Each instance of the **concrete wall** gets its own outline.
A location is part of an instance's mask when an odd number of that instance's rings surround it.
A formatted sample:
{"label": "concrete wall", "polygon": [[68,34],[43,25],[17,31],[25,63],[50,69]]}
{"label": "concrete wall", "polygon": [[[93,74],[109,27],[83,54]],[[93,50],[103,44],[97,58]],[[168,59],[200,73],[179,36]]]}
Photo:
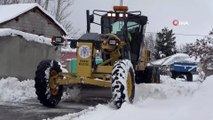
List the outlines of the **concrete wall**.
{"label": "concrete wall", "polygon": [[36,69],[38,64],[41,60],[48,59],[54,59],[59,60],[59,52],[56,52],[54,47],[45,44],[41,44],[36,42],[31,42],[27,41],[23,38],[20,36],[13,36],[15,37],[10,36],[6,36],[4,37],[0,37],[0,77],[9,77],[7,76],[16,77],[20,79],[20,80],[29,79],[34,79]]}
{"label": "concrete wall", "polygon": [[51,21],[43,14],[37,9],[34,9],[18,17],[17,18],[5,23],[1,24],[0,27],[1,28],[10,28],[18,30],[25,32],[34,34],[41,35],[51,38],[53,37],[51,36],[60,36],[64,35],[60,29]]}

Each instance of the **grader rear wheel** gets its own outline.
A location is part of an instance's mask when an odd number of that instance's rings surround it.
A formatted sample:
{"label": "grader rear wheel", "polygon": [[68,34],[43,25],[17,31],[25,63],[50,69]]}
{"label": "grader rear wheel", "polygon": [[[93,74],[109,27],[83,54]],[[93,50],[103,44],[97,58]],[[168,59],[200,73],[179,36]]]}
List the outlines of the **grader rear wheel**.
{"label": "grader rear wheel", "polygon": [[56,61],[52,60],[43,60],[45,61],[41,61],[38,66],[37,69],[35,77],[35,85],[36,93],[40,102],[41,103],[45,106],[50,107],[54,107],[58,104],[61,99],[63,91],[63,87],[62,86],[58,86],[55,78],[53,77],[56,75],[61,72],[62,72],[60,64]]}
{"label": "grader rear wheel", "polygon": [[160,76],[159,69],[157,67],[149,66],[148,66],[145,71],[146,76],[147,75],[146,79],[146,83],[160,83]]}
{"label": "grader rear wheel", "polygon": [[125,101],[126,102],[133,103],[135,92],[135,77],[134,70],[132,66],[132,63],[128,60],[119,60],[114,66],[112,73],[112,104],[115,108],[119,109]]}

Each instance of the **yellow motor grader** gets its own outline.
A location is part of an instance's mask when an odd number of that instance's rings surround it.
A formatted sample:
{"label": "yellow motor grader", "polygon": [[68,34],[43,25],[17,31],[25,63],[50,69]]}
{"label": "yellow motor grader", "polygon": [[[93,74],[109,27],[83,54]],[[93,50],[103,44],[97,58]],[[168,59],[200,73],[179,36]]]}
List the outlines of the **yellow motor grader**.
{"label": "yellow motor grader", "polygon": [[[135,84],[144,83],[160,83],[160,77],[158,68],[153,66],[147,66],[150,59],[150,53],[144,46],[144,37],[145,27],[147,23],[147,17],[142,15],[140,11],[128,11],[128,6],[114,6],[112,11],[94,10],[91,15],[87,9],[87,33],[83,35],[78,40],[67,39],[70,43],[70,48],[77,48],[76,66],[76,71],[64,71],[60,63],[54,60],[44,60],[39,63],[35,76],[35,86],[38,99],[44,106],[55,107],[61,99],[63,92],[63,87],[69,85],[88,85],[111,88],[111,103],[115,108],[120,108],[124,102],[132,103],[135,95]],[[59,47],[65,40],[63,37],[57,36],[59,37],[53,37],[52,44]],[[95,24],[101,27],[101,33],[94,33],[90,32],[90,28],[91,24]],[[100,22],[95,22],[96,15],[100,18]],[[97,62],[97,54],[102,61]]]}

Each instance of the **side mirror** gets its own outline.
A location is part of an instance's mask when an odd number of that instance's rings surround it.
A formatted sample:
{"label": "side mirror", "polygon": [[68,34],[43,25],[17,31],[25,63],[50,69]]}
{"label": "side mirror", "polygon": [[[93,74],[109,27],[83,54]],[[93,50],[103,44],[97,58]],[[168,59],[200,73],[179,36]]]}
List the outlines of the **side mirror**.
{"label": "side mirror", "polygon": [[56,36],[52,37],[52,39],[51,44],[55,46],[62,46],[65,40],[63,37],[59,36]]}

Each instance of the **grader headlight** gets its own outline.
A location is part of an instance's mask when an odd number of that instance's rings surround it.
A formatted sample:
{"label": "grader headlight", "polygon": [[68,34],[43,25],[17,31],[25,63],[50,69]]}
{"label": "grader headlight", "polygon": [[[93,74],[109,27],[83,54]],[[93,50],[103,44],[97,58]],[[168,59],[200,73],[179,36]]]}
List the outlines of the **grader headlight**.
{"label": "grader headlight", "polygon": [[116,17],[116,13],[112,13],[112,17]]}
{"label": "grader headlight", "polygon": [[112,13],[107,13],[107,16],[110,17],[112,16]]}

